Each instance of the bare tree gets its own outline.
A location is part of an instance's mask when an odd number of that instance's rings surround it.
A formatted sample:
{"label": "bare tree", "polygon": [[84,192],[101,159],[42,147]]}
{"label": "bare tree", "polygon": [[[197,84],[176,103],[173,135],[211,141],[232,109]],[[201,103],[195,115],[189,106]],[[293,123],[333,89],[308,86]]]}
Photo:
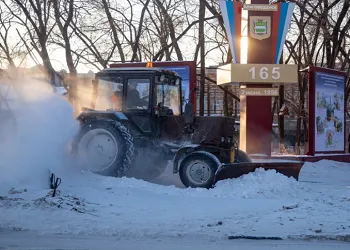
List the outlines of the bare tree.
{"label": "bare tree", "polygon": [[76,66],[74,62],[73,57],[71,50],[71,42],[69,29],[71,24],[73,20],[74,10],[74,0],[52,0],[53,4],[54,14],[56,23],[59,29],[61,36],[63,40],[63,44],[62,44],[65,50],[66,63],[68,68],[71,75],[71,76],[75,77],[77,73]]}
{"label": "bare tree", "polygon": [[21,59],[23,60],[26,56],[27,52],[23,48],[23,43],[18,39],[14,39],[14,37],[17,37],[14,31],[13,25],[14,21],[13,22],[14,17],[7,9],[3,3],[0,3],[0,56],[1,62],[6,61],[9,67],[16,67],[15,59]]}
{"label": "bare tree", "polygon": [[175,32],[175,28],[173,24],[173,21],[171,17],[167,11],[163,4],[160,0],[155,0],[155,4],[156,3],[165,19],[165,21],[167,25],[169,30],[169,34],[175,50],[177,57],[179,61],[183,61],[183,56],[178,43],[176,39],[177,36]]}
{"label": "bare tree", "polygon": [[100,3],[96,1],[91,2],[87,1],[88,2],[80,2],[79,11],[74,12],[74,17],[70,25],[74,35],[77,39],[76,43],[80,46],[73,50],[73,54],[81,56],[80,63],[92,66],[99,70],[108,66],[108,63],[114,55],[114,53],[116,46],[111,35],[109,26]]}
{"label": "bare tree", "polygon": [[120,41],[118,36],[117,27],[113,18],[110,11],[111,6],[107,2],[107,0],[102,0],[103,8],[106,14],[109,25],[112,32],[114,42],[114,46],[118,48],[120,58],[122,62],[125,62],[125,57],[123,49]]}
{"label": "bare tree", "polygon": [[10,13],[17,19],[17,23],[23,26],[26,30],[26,34],[24,35],[19,32],[18,33],[21,39],[25,44],[28,49],[32,47],[40,56],[42,60],[44,66],[47,72],[50,76],[53,83],[55,80],[55,71],[50,60],[48,47],[48,43],[49,37],[55,25],[50,18],[50,13],[52,9],[52,0],[33,1],[35,0],[10,0],[4,2]]}
{"label": "bare tree", "polygon": [[71,45],[71,34],[69,30],[70,26],[73,21],[74,13],[75,12],[74,7],[74,0],[52,0],[53,4],[54,14],[55,20],[60,32],[60,37],[62,37],[63,43],[61,46],[64,48],[65,54],[66,63],[70,74],[67,85],[69,86],[68,92],[69,94],[69,101],[78,108],[77,99],[77,74],[76,65],[74,62],[72,50]]}

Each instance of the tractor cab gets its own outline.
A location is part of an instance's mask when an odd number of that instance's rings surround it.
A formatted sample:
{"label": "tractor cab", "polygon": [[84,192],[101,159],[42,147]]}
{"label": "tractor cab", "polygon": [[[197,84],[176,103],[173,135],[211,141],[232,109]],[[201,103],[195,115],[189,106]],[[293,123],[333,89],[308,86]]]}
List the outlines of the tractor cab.
{"label": "tractor cab", "polygon": [[96,74],[95,80],[93,84],[93,99],[91,105],[94,110],[105,111],[120,111],[124,113],[143,113],[161,116],[172,115],[182,115],[181,102],[181,78],[175,72],[154,68],[108,68]]}
{"label": "tractor cab", "polygon": [[181,83],[182,79],[174,72],[157,68],[131,67],[133,68],[108,68],[97,73],[93,82],[92,95],[89,112],[98,113],[100,116],[104,114],[112,114],[123,122],[128,123],[128,128],[135,134],[156,137],[160,135],[160,123],[169,117],[182,116],[183,113],[182,108]]}

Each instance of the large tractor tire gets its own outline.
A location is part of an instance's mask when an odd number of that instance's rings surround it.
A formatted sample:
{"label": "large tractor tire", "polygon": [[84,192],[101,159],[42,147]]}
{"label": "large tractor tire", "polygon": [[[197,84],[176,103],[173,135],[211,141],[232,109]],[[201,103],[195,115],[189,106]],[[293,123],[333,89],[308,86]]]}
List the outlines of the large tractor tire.
{"label": "large tractor tire", "polygon": [[154,181],[162,175],[167,168],[168,162],[162,153],[154,149],[146,148],[141,148],[137,150],[137,155],[135,159],[130,168],[126,174],[127,177],[131,177],[142,180],[150,182]]}
{"label": "large tractor tire", "polygon": [[216,172],[220,165],[220,161],[216,157],[216,156],[208,152],[202,151],[199,151],[188,154],[180,163],[179,172],[180,178],[185,187],[200,188],[206,188],[208,189],[213,187],[214,180]]}
{"label": "large tractor tire", "polygon": [[85,168],[92,172],[97,174],[118,177],[123,177],[130,167],[134,159],[134,145],[133,138],[128,129],[121,123],[111,119],[97,118],[83,124],[80,131],[73,144],[73,150]]}

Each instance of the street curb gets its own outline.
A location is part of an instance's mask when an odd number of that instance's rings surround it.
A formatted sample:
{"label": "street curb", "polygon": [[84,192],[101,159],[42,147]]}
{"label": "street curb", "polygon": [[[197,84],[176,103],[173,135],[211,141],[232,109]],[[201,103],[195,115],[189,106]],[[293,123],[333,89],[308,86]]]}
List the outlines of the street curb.
{"label": "street curb", "polygon": [[296,240],[303,240],[307,241],[316,240],[320,241],[324,240],[328,240],[346,242],[350,242],[350,234],[347,234],[343,235],[306,235],[288,236],[287,239]]}
{"label": "street curb", "polygon": [[242,239],[253,240],[297,240],[310,241],[314,240],[319,241],[335,241],[346,242],[350,242],[350,234],[345,234],[347,235],[299,235],[283,237],[272,236],[272,237],[259,236],[239,235],[231,235],[227,237],[230,240]]}
{"label": "street curb", "polygon": [[228,236],[229,241],[230,240],[241,239],[258,240],[283,240],[283,238],[279,237],[272,237],[256,236],[250,236],[243,235],[239,236]]}

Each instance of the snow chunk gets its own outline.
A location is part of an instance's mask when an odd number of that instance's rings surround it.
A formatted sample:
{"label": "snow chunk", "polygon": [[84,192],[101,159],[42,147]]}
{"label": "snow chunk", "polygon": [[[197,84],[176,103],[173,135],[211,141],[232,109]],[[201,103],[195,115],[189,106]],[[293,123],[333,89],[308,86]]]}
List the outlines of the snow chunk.
{"label": "snow chunk", "polygon": [[301,190],[300,182],[299,184],[293,177],[288,178],[288,177],[276,172],[276,170],[268,170],[266,171],[262,168],[257,168],[255,172],[244,175],[237,179],[225,180],[218,182],[215,188],[212,192],[219,196],[224,197],[228,196],[232,197],[233,196],[241,198],[293,198],[298,197]]}

